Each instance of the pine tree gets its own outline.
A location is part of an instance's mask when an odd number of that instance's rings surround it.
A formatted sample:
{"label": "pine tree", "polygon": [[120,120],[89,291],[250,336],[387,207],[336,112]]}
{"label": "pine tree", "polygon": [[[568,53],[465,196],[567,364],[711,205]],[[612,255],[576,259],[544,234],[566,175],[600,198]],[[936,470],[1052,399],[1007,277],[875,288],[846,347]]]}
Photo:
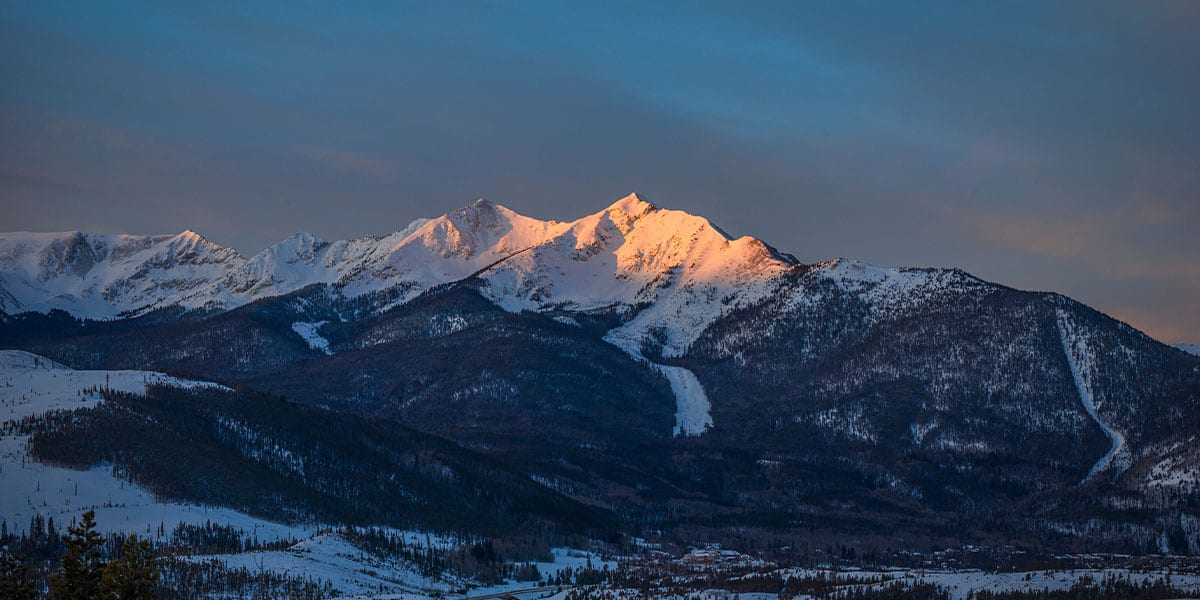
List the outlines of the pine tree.
{"label": "pine tree", "polygon": [[101,578],[99,598],[103,600],[151,600],[160,575],[154,563],[155,554],[148,540],[141,539],[136,536],[129,536],[123,543],[120,556],[110,562],[104,567]]}
{"label": "pine tree", "polygon": [[15,555],[6,548],[0,554],[0,598],[15,600],[35,600],[38,595],[27,564],[22,556]]}
{"label": "pine tree", "polygon": [[97,596],[103,564],[101,560],[101,536],[95,529],[94,511],[86,511],[81,517],[81,523],[68,527],[68,534],[63,538],[67,549],[62,560],[62,570],[50,578],[48,600],[89,600]]}

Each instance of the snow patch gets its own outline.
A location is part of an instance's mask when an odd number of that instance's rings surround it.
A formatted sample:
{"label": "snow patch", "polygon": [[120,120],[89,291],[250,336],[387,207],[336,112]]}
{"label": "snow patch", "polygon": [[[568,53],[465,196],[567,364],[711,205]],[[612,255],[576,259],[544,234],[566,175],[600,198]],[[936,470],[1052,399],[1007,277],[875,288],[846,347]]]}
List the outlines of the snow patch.
{"label": "snow patch", "polygon": [[329,322],[323,320],[318,322],[296,322],[292,323],[292,329],[303,338],[311,349],[317,350],[327,354],[332,354],[329,341],[318,333],[319,328]]}
{"label": "snow patch", "polygon": [[1166,458],[1154,465],[1146,478],[1146,487],[1169,488],[1194,488],[1200,481],[1200,468],[1188,464],[1183,460],[1172,458]]}
{"label": "snow patch", "polygon": [[675,419],[674,435],[699,436],[712,426],[711,404],[696,376],[690,371],[681,367],[663,365],[655,363],[649,363],[657,370],[666,377],[670,384],[677,403]]}
{"label": "snow patch", "polygon": [[605,341],[618,347],[635,360],[647,364],[665,377],[668,381],[676,400],[676,422],[673,431],[674,435],[699,436],[712,426],[711,404],[699,381],[691,371],[681,367],[662,365],[649,360],[640,351],[636,342],[623,336],[613,336],[615,329],[606,333]]}

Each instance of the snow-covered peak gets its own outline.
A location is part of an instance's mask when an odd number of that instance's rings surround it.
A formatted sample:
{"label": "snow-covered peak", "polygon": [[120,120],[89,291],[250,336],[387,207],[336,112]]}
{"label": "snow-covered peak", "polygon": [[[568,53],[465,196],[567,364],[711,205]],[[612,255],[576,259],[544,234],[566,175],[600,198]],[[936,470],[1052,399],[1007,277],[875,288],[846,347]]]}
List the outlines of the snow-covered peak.
{"label": "snow-covered peak", "polygon": [[498,260],[542,242],[559,226],[553,222],[539,220],[521,215],[501,205],[481,199],[469,205],[432,220],[418,230],[422,245],[431,252],[438,253],[444,258],[457,257],[473,263],[480,257]]}
{"label": "snow-covered peak", "polygon": [[[9,312],[63,308],[83,316],[106,317],[173,304],[189,307],[230,308],[264,297],[285,294],[313,284],[327,284],[343,298],[384,291],[391,304],[402,303],[438,285],[474,277],[484,295],[508,311],[611,311],[622,315],[622,324],[606,332],[605,339],[641,361],[680,356],[717,319],[783,293],[790,301],[803,302],[807,289],[789,274],[813,273],[865,298],[873,307],[901,303],[965,281],[962,273],[944,270],[884,269],[852,261],[836,260],[808,269],[754,237],[734,238],[706,219],[680,210],[660,208],[632,193],[598,212],[567,222],[538,220],[482,199],[433,219],[420,219],[392,234],[329,243],[301,231],[247,259],[189,232],[163,237],[119,236],[98,241],[76,231],[66,235],[0,237],[0,308]],[[678,399],[677,432],[700,435],[712,422],[707,397],[697,378],[680,367],[658,365]],[[330,350],[318,331],[322,322],[295,322],[292,327],[315,348]]]}
{"label": "snow-covered peak", "polygon": [[200,235],[189,229],[168,238],[163,248],[158,252],[158,256],[168,261],[177,261],[184,264],[194,264],[227,263],[240,261],[244,259],[237,251],[212,242]]}
{"label": "snow-covered peak", "polygon": [[257,297],[286,293],[327,278],[321,277],[323,252],[330,244],[307,232],[297,232],[280,242],[269,247],[247,260],[237,269],[226,277],[223,286],[233,294],[246,294]]}
{"label": "snow-covered peak", "polygon": [[199,307],[211,302],[217,291],[212,284],[245,261],[236,251],[211,242],[191,231],[176,234],[145,236],[114,234],[92,234],[74,231],[58,233],[0,233],[0,309],[6,312],[45,311],[57,308],[82,316],[106,318],[130,311],[142,311],[178,303]]}
{"label": "snow-covered peak", "polygon": [[1196,356],[1200,356],[1200,344],[1181,343],[1179,344],[1175,344],[1175,347],[1183,351]]}
{"label": "snow-covered peak", "polygon": [[327,244],[326,242],[314,234],[304,231],[297,231],[284,240],[279,244],[288,244],[300,247],[310,247]]}
{"label": "snow-covered peak", "polygon": [[433,219],[416,220],[403,230],[389,236],[334,243],[331,252],[338,254],[342,276],[336,280],[344,293],[351,296],[389,288],[405,288],[409,291],[401,300],[412,297],[429,287],[461,279],[544,240],[557,225],[527,217],[487,200],[480,200]]}
{"label": "snow-covered peak", "polygon": [[656,206],[635,192],[618,200],[612,204],[603,211],[611,214],[623,214],[634,219],[650,211],[657,210]]}
{"label": "snow-covered peak", "polygon": [[732,239],[706,219],[682,211],[657,208],[634,193],[598,212],[568,223],[554,224],[546,230],[553,235],[491,267],[483,276],[488,285],[484,292],[507,310],[589,309],[641,310],[627,325],[609,335],[611,340],[629,350],[639,351],[647,333],[653,330],[665,337],[665,353],[681,353],[710,322],[728,311],[760,299],[772,289],[775,281],[793,265],[765,244],[751,237]]}
{"label": "snow-covered peak", "polygon": [[330,244],[320,238],[308,232],[297,232],[280,242],[269,247],[253,257],[250,261],[263,260],[273,260],[291,263],[301,262],[312,263],[318,252]]}
{"label": "snow-covered peak", "polygon": [[175,236],[170,236],[184,243],[201,243],[208,242],[208,240],[192,229],[186,229]]}
{"label": "snow-covered peak", "polygon": [[[190,231],[164,236],[95,235],[78,232],[0,234],[0,310],[11,313],[61,308],[83,317],[108,318],[175,304],[190,308],[232,308],[265,296],[285,294],[315,283],[334,284],[346,297],[384,289],[400,290],[399,302],[434,286],[478,274],[487,282],[486,293],[509,310],[540,310],[552,307],[642,307],[666,296],[707,294],[704,304],[721,297],[727,309],[763,280],[770,280],[793,264],[762,242],[750,237],[732,239],[706,219],[681,211],[658,208],[637,194],[630,194],[596,213],[569,222],[545,221],[523,215],[484,198],[433,219],[418,219],[394,234],[331,242],[301,231],[247,259]],[[687,328],[702,326],[704,318]],[[677,311],[695,312],[680,305]]]}

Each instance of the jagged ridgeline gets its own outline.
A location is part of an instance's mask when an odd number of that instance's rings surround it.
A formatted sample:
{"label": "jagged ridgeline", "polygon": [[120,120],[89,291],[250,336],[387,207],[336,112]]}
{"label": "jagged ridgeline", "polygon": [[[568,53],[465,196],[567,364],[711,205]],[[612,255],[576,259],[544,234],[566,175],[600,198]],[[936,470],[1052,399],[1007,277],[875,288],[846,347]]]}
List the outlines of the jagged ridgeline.
{"label": "jagged ridgeline", "polygon": [[855,536],[881,544],[961,542],[1024,543],[1071,549],[1200,551],[1200,358],[1159,343],[1131,327],[1058,294],[1016,290],[952,269],[880,268],[844,259],[804,263],[751,237],[733,238],[701,217],[658,208],[632,195],[595,214],[570,222],[540,221],[484,200],[385,236],[329,243],[301,233],[249,259],[188,232],[175,236],[99,236],[88,234],[0,234],[0,346],[33,351],[76,368],[160,370],[275,395],[321,410],[322,418],[396,424],[443,438],[466,455],[495,461],[543,489],[607,511],[625,527],[767,537]]}
{"label": "jagged ridgeline", "polygon": [[212,388],[185,389],[151,384],[144,395],[112,391],[103,392],[104,401],[91,408],[53,411],[17,422],[13,431],[29,436],[29,453],[38,460],[81,470],[109,464],[115,473],[153,491],[161,500],[175,500],[229,507],[264,518],[295,523],[340,523],[350,525],[377,525],[490,535],[531,531],[602,535],[612,526],[609,516],[540,486],[512,468],[437,437],[374,418],[331,412],[296,404],[269,395]]}

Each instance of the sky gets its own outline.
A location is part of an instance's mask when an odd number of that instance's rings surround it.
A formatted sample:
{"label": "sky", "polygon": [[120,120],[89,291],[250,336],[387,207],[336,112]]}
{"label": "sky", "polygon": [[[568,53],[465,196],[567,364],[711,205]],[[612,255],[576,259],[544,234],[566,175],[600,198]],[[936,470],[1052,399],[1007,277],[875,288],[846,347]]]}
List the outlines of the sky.
{"label": "sky", "polygon": [[434,217],[484,197],[532,217],[567,220],[595,212],[634,190],[661,207],[703,215],[733,235],[753,235],[809,263],[842,256],[885,266],[954,266],[1012,287],[1065,293],[1168,342],[1200,342],[1200,40],[1200,2],[622,2],[193,2],[0,2],[0,230],[166,233],[191,229],[249,255],[301,229],[330,240],[389,233],[418,217]]}

